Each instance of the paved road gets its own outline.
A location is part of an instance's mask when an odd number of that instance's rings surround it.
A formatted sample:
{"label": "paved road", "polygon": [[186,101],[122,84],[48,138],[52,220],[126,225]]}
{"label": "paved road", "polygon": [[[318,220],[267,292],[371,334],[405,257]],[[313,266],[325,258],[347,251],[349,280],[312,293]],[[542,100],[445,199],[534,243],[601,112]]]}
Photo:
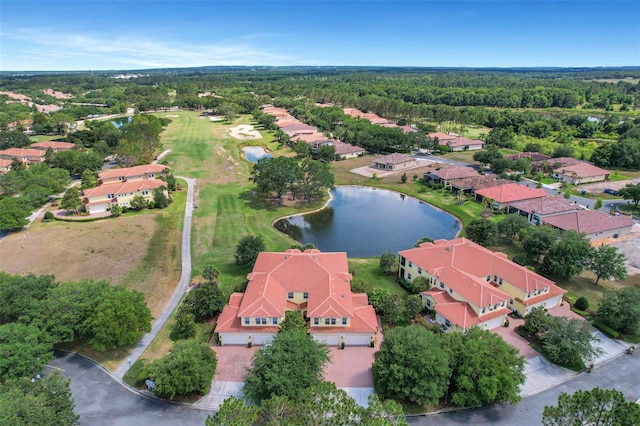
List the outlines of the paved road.
{"label": "paved road", "polygon": [[592,373],[581,373],[574,379],[535,395],[523,399],[518,405],[498,404],[482,408],[451,413],[408,418],[410,425],[474,425],[510,426],[514,425],[523,426],[540,426],[542,413],[545,405],[555,405],[559,394],[563,392],[571,393],[580,389],[590,389],[597,386],[603,388],[614,388],[620,390],[626,395],[628,400],[637,401],[640,396],[640,381],[637,374],[640,369],[640,354],[636,351],[635,355],[623,355],[595,368]]}
{"label": "paved road", "polygon": [[181,259],[182,257],[182,271],[180,281],[169,302],[154,323],[151,332],[147,333],[138,343],[127,357],[127,361],[123,362],[114,372],[115,376],[121,379],[129,368],[141,355],[151,343],[165,324],[179,303],[183,295],[188,288],[191,277],[191,260],[190,243],[195,186],[195,179],[176,176],[186,181],[188,186],[185,214],[182,236]]}
{"label": "paved road", "polygon": [[204,426],[206,418],[211,412],[177,404],[170,403],[150,397],[145,397],[133,392],[127,387],[93,362],[76,355],[65,353],[51,361],[52,366],[61,370],[64,375],[71,379],[71,388],[75,402],[75,411],[80,417],[80,425],[103,426],[121,426],[144,425],[162,426],[185,425],[193,425]]}

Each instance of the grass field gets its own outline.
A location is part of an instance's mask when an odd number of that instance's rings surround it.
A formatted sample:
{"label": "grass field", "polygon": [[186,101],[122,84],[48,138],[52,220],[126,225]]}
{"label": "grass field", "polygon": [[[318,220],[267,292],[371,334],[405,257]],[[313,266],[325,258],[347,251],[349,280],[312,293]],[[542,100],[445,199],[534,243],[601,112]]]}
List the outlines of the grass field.
{"label": "grass field", "polygon": [[398,294],[400,297],[409,293],[402,287],[396,283],[395,276],[384,275],[379,265],[379,259],[377,258],[368,259],[364,258],[357,258],[353,259],[349,259],[349,268],[354,278],[360,278],[371,285],[375,288],[387,288],[391,294]]}

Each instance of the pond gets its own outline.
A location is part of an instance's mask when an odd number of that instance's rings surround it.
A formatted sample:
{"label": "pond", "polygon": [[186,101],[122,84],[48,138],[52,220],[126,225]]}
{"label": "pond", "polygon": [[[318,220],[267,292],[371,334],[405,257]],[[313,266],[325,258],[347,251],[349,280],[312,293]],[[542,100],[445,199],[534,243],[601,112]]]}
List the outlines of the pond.
{"label": "pond", "polygon": [[272,158],[262,147],[258,146],[249,146],[241,148],[244,151],[245,157],[248,161],[255,164],[259,159],[264,158]]}
{"label": "pond", "polygon": [[302,244],[313,243],[320,251],[333,252],[347,251],[348,257],[376,257],[387,251],[392,253],[412,247],[421,238],[426,236],[435,240],[455,238],[460,229],[460,223],[455,217],[424,202],[397,192],[367,187],[341,186],[332,191],[332,198],[326,207],[317,212],[289,217],[277,221],[273,226]]}
{"label": "pond", "polygon": [[111,123],[115,125],[116,128],[120,129],[124,124],[128,124],[129,123],[133,120],[133,116],[126,116],[128,117],[124,117],[116,118],[110,121]]}

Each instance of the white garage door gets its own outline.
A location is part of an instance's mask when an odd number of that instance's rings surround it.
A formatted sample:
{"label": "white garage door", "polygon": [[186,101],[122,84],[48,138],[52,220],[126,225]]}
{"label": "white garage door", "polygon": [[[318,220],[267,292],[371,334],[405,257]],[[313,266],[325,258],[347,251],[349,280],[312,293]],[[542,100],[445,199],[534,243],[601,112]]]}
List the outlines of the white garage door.
{"label": "white garage door", "polygon": [[369,346],[371,341],[371,334],[348,334],[344,336],[345,344],[347,346]]}
{"label": "white garage door", "polygon": [[313,336],[314,340],[318,341],[319,342],[324,343],[329,346],[338,346],[340,342],[340,335],[338,334],[318,333],[314,333]]}
{"label": "white garage door", "polygon": [[253,344],[258,345],[263,345],[272,341],[275,334],[271,333],[254,333],[253,335],[252,333]]}
{"label": "white garage door", "polygon": [[246,345],[248,342],[248,335],[243,333],[219,333],[220,340],[222,345]]}
{"label": "white garage door", "polygon": [[534,309],[532,308],[542,306],[548,309],[552,308],[559,305],[561,302],[561,297],[563,296],[557,296],[555,297],[547,300],[531,306],[530,305],[529,309]]}
{"label": "white garage door", "polygon": [[90,206],[90,214],[97,213],[99,213],[107,211],[107,204],[96,204]]}
{"label": "white garage door", "polygon": [[505,318],[506,317],[502,316],[485,322],[486,326],[484,327],[488,330],[489,330],[502,326],[504,323]]}

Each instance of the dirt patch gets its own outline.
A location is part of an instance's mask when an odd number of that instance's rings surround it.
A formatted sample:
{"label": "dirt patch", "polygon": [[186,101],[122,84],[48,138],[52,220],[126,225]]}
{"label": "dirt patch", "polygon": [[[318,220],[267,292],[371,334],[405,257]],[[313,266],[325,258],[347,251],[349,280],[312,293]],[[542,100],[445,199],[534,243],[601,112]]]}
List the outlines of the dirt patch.
{"label": "dirt patch", "polygon": [[[141,263],[147,253],[147,248],[157,226],[154,214],[141,215],[84,223],[51,222],[44,224],[37,221],[28,231],[15,233],[7,236],[0,243],[0,270],[13,274],[55,274],[57,281],[76,281],[84,279],[109,280],[113,285],[122,284],[127,276]],[[154,316],[159,314],[178,282],[179,272],[159,265],[158,270],[149,271],[145,279],[126,286],[142,291]]]}
{"label": "dirt patch", "polygon": [[42,90],[45,94],[56,98],[59,99],[69,99],[73,98],[73,95],[64,93],[63,92],[54,90],[49,88],[49,89]]}
{"label": "dirt patch", "polygon": [[620,251],[625,254],[628,275],[631,276],[640,274],[640,225],[636,224],[630,234],[625,235],[618,239],[609,242],[612,246],[617,248]]}
{"label": "dirt patch", "polygon": [[640,177],[639,177],[628,180],[612,181],[606,181],[579,185],[579,188],[586,190],[590,193],[596,194],[601,193],[607,188],[615,190],[619,190],[623,188],[628,184],[635,184],[640,183]]}
{"label": "dirt patch", "polygon": [[259,131],[255,130],[253,125],[242,124],[235,127],[229,129],[230,131],[230,136],[236,139],[241,140],[255,140],[263,138]]}

